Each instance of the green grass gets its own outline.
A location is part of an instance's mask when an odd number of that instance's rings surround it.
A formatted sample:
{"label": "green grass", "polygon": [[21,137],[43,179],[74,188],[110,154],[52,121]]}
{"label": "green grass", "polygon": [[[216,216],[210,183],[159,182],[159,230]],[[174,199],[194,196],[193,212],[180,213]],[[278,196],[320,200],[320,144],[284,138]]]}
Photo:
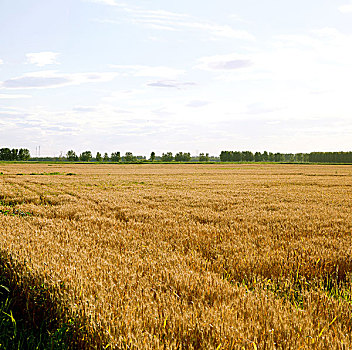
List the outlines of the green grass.
{"label": "green grass", "polygon": [[29,349],[55,349],[59,350],[70,349],[67,345],[67,332],[69,328],[64,326],[60,328],[49,331],[45,322],[38,326],[31,325],[21,311],[16,309],[16,297],[6,284],[0,284],[0,349],[12,350]]}
{"label": "green grass", "polygon": [[7,216],[21,216],[19,217],[31,216],[34,215],[30,212],[26,212],[20,209],[14,208],[15,204],[10,201],[8,202],[0,200],[0,214]]}
{"label": "green grass", "polygon": [[49,176],[56,175],[66,175],[63,173],[58,172],[54,172],[46,173],[48,172],[37,173],[33,173],[33,172],[28,175],[45,175]]}
{"label": "green grass", "polygon": [[53,350],[63,350],[75,348],[67,344],[72,344],[73,327],[73,323],[65,324],[61,323],[56,319],[52,319],[46,312],[50,303],[47,296],[47,289],[43,286],[38,286],[34,283],[28,288],[13,277],[13,272],[10,267],[10,261],[4,262],[5,253],[0,254],[0,349],[13,350],[33,349],[42,350],[52,349]]}

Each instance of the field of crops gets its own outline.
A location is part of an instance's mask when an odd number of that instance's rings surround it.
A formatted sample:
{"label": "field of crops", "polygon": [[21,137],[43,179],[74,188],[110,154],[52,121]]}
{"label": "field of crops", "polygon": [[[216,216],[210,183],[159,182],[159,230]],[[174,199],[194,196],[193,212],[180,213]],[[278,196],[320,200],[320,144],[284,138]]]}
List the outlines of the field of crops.
{"label": "field of crops", "polygon": [[0,255],[9,277],[21,287],[21,292],[32,296],[26,306],[33,318],[49,316],[72,327],[75,333],[74,340],[78,348],[170,349],[352,349],[352,250],[352,166],[294,165],[203,165],[191,165],[17,164],[0,164]]}

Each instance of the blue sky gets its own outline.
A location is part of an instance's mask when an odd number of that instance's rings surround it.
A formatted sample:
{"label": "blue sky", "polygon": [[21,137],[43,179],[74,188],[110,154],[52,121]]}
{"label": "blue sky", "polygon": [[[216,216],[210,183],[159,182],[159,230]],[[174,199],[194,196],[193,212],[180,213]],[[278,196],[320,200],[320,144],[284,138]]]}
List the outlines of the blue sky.
{"label": "blue sky", "polygon": [[351,86],[352,78],[352,1],[340,0],[266,0],[172,1],[151,0],[129,1],[107,0],[13,0],[0,2],[0,147],[27,147],[34,156],[37,145],[41,147],[41,155],[56,156],[69,150],[99,152],[127,151],[148,156],[150,152],[189,151],[194,155],[202,151],[217,155],[223,150],[237,150],[296,152],[351,150],[352,122]]}

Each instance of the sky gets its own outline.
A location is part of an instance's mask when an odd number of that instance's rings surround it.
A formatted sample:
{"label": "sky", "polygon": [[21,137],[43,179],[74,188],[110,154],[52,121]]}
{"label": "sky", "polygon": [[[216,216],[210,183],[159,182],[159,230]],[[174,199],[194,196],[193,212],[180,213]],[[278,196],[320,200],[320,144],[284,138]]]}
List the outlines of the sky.
{"label": "sky", "polygon": [[151,152],[190,152],[193,156],[202,152],[217,156],[223,150],[243,150],[293,153],[317,151],[352,151],[352,1],[346,0],[180,0],[176,1],[154,0],[0,0],[0,147],[28,148],[34,157],[40,145],[41,156],[58,156],[72,149],[79,153],[87,150],[104,153],[117,151],[149,156]]}

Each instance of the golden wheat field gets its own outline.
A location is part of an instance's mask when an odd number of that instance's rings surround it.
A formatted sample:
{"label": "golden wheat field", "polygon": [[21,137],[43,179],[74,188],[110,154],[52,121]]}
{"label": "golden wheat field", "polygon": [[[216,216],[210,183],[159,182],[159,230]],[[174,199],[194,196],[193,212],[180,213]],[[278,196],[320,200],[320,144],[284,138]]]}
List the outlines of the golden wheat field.
{"label": "golden wheat field", "polygon": [[187,164],[183,165],[25,164],[0,164],[0,248],[3,260],[11,273],[30,292],[33,283],[48,291],[45,297],[58,304],[54,308],[48,300],[46,313],[51,314],[53,307],[61,322],[69,322],[76,327],[75,346],[79,348],[140,349],[352,349],[352,285],[350,274],[352,267],[352,166],[291,165]]}

